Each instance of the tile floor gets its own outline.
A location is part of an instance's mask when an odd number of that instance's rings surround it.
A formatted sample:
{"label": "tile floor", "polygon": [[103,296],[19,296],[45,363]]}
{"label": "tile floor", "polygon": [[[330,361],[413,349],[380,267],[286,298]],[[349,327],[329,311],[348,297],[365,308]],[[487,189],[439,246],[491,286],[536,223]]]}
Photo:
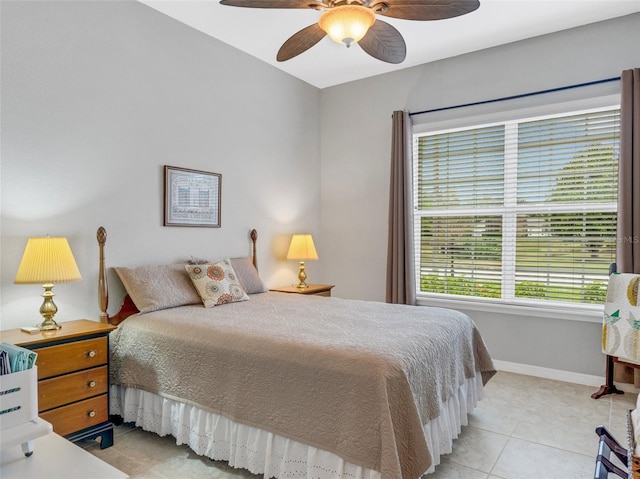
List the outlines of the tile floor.
{"label": "tile floor", "polygon": [[[443,458],[435,473],[425,477],[431,479],[571,479],[593,478],[598,439],[594,431],[597,425],[604,424],[622,444],[626,444],[626,410],[635,408],[636,395],[627,393],[619,396],[606,396],[596,401],[589,397],[597,388],[503,372],[499,372],[487,385],[484,398],[470,417],[470,423],[454,443],[453,452]],[[257,478],[246,471],[234,469],[224,463],[197,456],[186,446],[176,446],[173,438],[169,436],[163,438],[128,425],[116,427],[115,445],[102,451],[94,440],[83,445],[88,451],[126,473],[133,479],[186,479],[193,478],[238,479]]]}

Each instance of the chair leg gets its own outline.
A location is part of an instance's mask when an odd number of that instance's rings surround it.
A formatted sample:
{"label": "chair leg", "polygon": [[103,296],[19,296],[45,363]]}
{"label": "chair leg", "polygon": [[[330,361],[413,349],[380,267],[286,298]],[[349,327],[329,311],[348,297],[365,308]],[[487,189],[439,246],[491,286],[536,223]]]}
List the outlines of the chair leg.
{"label": "chair leg", "polygon": [[598,399],[604,395],[613,394],[624,394],[624,392],[616,388],[614,381],[614,364],[613,357],[607,354],[606,359],[605,384],[601,386],[599,390],[595,393],[590,396],[594,399]]}

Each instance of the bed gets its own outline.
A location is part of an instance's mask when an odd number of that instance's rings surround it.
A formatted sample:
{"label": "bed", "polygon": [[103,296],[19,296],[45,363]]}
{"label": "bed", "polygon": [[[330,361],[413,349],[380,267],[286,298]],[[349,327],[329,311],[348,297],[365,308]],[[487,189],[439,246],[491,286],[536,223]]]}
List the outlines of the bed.
{"label": "bed", "polygon": [[251,257],[195,261],[191,263],[115,269],[128,294],[120,311],[110,319],[107,314],[108,298],[104,256],[106,230],[98,229],[100,252],[99,300],[103,319],[119,326],[110,336],[111,364],[110,413],[160,435],[173,434],[178,444],[187,444],[197,453],[267,477],[290,478],[331,478],[410,479],[433,471],[441,455],[451,452],[452,444],[482,394],[483,385],[495,374],[492,360],[472,319],[454,310],[271,292],[264,287],[256,268],[256,231],[251,230],[252,253]]}

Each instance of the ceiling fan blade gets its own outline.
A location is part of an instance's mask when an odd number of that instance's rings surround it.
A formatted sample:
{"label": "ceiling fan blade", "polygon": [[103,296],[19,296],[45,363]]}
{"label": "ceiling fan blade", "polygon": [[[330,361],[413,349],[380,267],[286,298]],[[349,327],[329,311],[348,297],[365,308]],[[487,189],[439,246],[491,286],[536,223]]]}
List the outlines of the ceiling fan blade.
{"label": "ceiling fan blade", "polygon": [[253,8],[268,8],[291,9],[301,9],[314,8],[316,5],[323,6],[322,1],[318,0],[221,0],[219,4],[230,6]]}
{"label": "ceiling fan blade", "polygon": [[395,27],[378,19],[377,19],[367,33],[358,43],[364,51],[373,57],[385,62],[395,64],[401,63],[406,58],[406,45],[402,36]]}
{"label": "ceiling fan blade", "polygon": [[376,12],[381,15],[394,18],[413,20],[438,20],[450,18],[466,14],[478,9],[481,3],[477,0],[384,0],[372,3],[371,7],[381,3],[388,5],[388,10]]}
{"label": "ceiling fan blade", "polygon": [[280,62],[286,61],[304,52],[313,46],[326,36],[326,32],[320,28],[318,24],[313,24],[294,34],[282,45],[277,54],[277,61]]}

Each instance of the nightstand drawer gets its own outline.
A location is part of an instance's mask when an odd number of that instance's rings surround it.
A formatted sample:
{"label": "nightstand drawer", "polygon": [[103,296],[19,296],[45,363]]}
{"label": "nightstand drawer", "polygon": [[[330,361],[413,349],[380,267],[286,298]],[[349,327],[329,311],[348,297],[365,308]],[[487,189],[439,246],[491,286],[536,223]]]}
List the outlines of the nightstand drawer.
{"label": "nightstand drawer", "polygon": [[82,429],[108,421],[108,397],[107,394],[82,401],[46,412],[39,413],[39,416],[53,425],[54,432],[63,436]]}
{"label": "nightstand drawer", "polygon": [[50,379],[42,380],[38,383],[39,410],[44,411],[80,400],[106,393],[108,390],[108,372],[106,366],[100,367],[74,373]]}
{"label": "nightstand drawer", "polygon": [[47,378],[70,372],[77,371],[107,364],[108,352],[108,345],[106,337],[97,338],[77,341],[59,345],[39,348],[37,349],[38,357],[36,363],[38,366],[38,379]]}

